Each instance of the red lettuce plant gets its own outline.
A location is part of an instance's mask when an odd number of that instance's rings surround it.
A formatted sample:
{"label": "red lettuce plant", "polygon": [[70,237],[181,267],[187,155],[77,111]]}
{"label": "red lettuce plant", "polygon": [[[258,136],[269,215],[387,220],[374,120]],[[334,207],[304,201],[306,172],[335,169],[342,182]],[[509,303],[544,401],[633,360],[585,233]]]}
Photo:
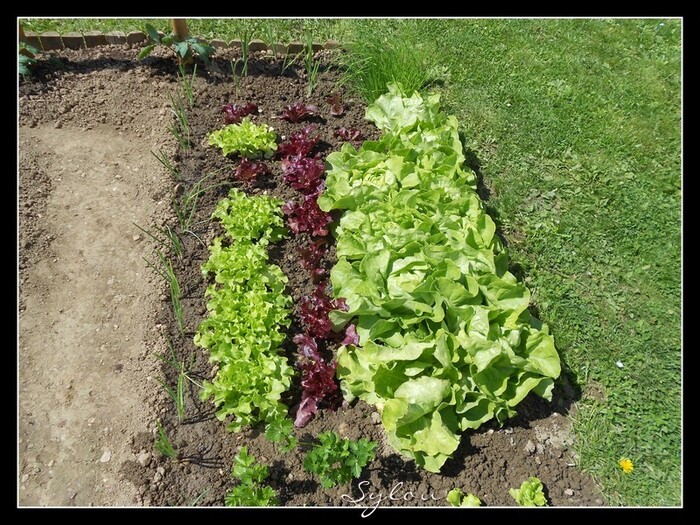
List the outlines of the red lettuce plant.
{"label": "red lettuce plant", "polygon": [[298,190],[307,195],[314,194],[318,194],[322,188],[323,181],[322,177],[325,171],[325,166],[322,160],[317,158],[301,157],[288,157],[282,160],[283,176],[285,180],[293,188]]}
{"label": "red lettuce plant", "polygon": [[336,362],[327,363],[318,352],[318,347],[315,339],[306,334],[298,334],[292,339],[297,345],[299,352],[298,366],[302,371],[302,377],[301,384],[303,389],[301,402],[297,411],[294,424],[298,427],[305,426],[318,409],[319,402],[337,394],[338,388],[335,377]]}
{"label": "red lettuce plant", "polygon": [[359,345],[359,336],[356,331],[356,327],[355,324],[349,324],[346,328],[345,337],[342,342],[343,345]]}
{"label": "red lettuce plant", "polygon": [[[303,201],[289,201],[281,209],[287,217],[287,223],[291,231],[296,234],[306,232],[313,236],[324,236],[328,235],[328,225],[333,221],[330,213],[322,211],[319,207],[317,201],[317,194],[311,194],[303,197]],[[319,186],[319,192],[323,187],[323,180]]]}
{"label": "red lettuce plant", "polygon": [[326,239],[321,238],[311,243],[306,247],[300,249],[300,259],[303,267],[311,273],[312,279],[314,282],[318,279],[326,275],[326,270],[320,264],[321,259],[327,252]]}
{"label": "red lettuce plant", "polygon": [[258,112],[258,107],[256,104],[252,103],[241,105],[231,103],[223,106],[222,110],[224,113],[224,119],[226,124],[236,124],[240,123],[243,117]]}
{"label": "red lettuce plant", "polygon": [[312,137],[311,133],[315,131],[316,127],[312,125],[304,127],[302,130],[292,133],[290,137],[279,145],[277,151],[278,157],[282,158],[294,156],[308,156],[319,141],[319,137],[317,136]]}
{"label": "red lettuce plant", "polygon": [[362,136],[360,129],[356,128],[348,128],[342,127],[334,131],[334,135],[346,141],[350,141],[361,140]]}
{"label": "red lettuce plant", "polygon": [[341,96],[339,92],[335,92],[327,97],[326,96],[326,100],[331,107],[330,111],[331,115],[336,116],[340,116],[344,113],[346,108],[345,104],[341,100]]}
{"label": "red lettuce plant", "polygon": [[269,168],[264,162],[260,161],[250,160],[243,156],[236,170],[235,175],[236,179],[245,182],[250,182],[259,175],[270,172]]}
{"label": "red lettuce plant", "polygon": [[331,300],[325,292],[327,282],[318,284],[312,295],[303,297],[299,303],[299,318],[306,329],[306,333],[321,339],[328,339],[332,334],[332,324],[329,318],[329,312],[332,310],[340,310],[347,311],[347,306],[343,298]]}
{"label": "red lettuce plant", "polygon": [[294,104],[285,106],[282,113],[282,114],[278,117],[294,123],[298,122],[310,116],[315,116],[318,112],[318,107],[311,105],[307,105],[302,102],[297,102]]}

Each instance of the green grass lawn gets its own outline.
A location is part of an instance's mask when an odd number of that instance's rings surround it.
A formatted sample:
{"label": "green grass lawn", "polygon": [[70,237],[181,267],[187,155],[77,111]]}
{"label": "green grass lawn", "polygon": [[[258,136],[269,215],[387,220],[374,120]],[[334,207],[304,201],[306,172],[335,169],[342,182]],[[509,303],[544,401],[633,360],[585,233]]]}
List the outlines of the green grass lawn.
{"label": "green grass lawn", "polygon": [[[681,492],[680,371],[681,362],[680,209],[681,190],[680,77],[681,24],[679,20],[387,20],[363,22],[348,20],[280,20],[252,22],[256,37],[266,40],[269,28],[278,40],[300,39],[310,30],[318,42],[331,37],[348,42],[360,26],[376,38],[397,38],[438,58],[445,84],[440,87],[447,110],[457,116],[491,195],[487,206],[502,230],[514,262],[520,266],[542,319],[550,325],[563,359],[585,392],[574,420],[581,467],[598,478],[611,504],[638,505],[679,505]],[[29,30],[141,29],[144,23],[131,20],[93,22],[89,20],[33,21],[24,25]],[[194,35],[236,38],[244,27],[241,21],[190,21]],[[632,458],[636,470],[624,475],[617,463],[622,456]]]}

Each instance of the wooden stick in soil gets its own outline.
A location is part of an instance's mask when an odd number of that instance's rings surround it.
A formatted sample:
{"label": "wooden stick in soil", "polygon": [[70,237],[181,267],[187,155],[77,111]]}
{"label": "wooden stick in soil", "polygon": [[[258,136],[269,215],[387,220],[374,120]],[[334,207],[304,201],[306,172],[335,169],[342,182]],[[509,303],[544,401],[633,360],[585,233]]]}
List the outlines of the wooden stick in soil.
{"label": "wooden stick in soil", "polygon": [[186,19],[177,19],[173,18],[172,23],[173,31],[177,40],[182,41],[188,38],[189,34],[188,28],[187,24]]}

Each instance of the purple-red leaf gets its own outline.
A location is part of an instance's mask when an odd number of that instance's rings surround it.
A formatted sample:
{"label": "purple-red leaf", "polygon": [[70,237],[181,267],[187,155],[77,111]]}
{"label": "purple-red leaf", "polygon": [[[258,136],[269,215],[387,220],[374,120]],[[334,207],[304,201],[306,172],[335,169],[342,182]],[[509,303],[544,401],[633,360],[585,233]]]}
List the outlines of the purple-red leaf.
{"label": "purple-red leaf", "polygon": [[360,140],[362,137],[361,130],[357,128],[348,128],[342,127],[334,131],[334,135],[346,141],[351,141]]}
{"label": "purple-red leaf", "polygon": [[311,105],[307,105],[302,102],[297,102],[294,104],[285,106],[282,113],[279,118],[285,119],[290,122],[297,122],[309,116],[315,116],[318,112],[318,107]]}
{"label": "purple-red leaf", "polygon": [[301,384],[303,389],[301,402],[297,411],[294,424],[298,427],[305,426],[318,409],[318,403],[328,397],[337,394],[338,388],[335,378],[336,362],[327,363],[320,354],[315,339],[306,334],[298,334],[292,339],[297,345],[299,352],[298,366],[302,371],[302,377]]}
{"label": "purple-red leaf", "polygon": [[325,339],[330,336],[332,329],[332,324],[329,318],[329,312],[335,308],[332,302],[325,292],[326,283],[320,283],[316,288],[311,296],[302,297],[299,303],[299,317],[302,323],[306,328],[307,333],[314,337],[321,339]]}
{"label": "purple-red leaf", "polygon": [[235,175],[236,179],[242,181],[249,182],[259,175],[265,173],[269,173],[269,168],[264,162],[251,160],[243,157],[240,162],[236,170]]}
{"label": "purple-red leaf", "polygon": [[332,215],[319,209],[317,202],[317,194],[305,195],[301,202],[293,201],[287,202],[281,209],[287,217],[287,223],[291,231],[296,234],[303,232],[307,232],[313,236],[324,236],[328,235],[328,226],[332,221]]}
{"label": "purple-red leaf", "polygon": [[277,152],[279,158],[283,158],[293,156],[308,156],[319,141],[319,136],[310,137],[311,133],[315,131],[316,127],[312,125],[305,127],[301,130],[293,133],[286,141],[279,144]]}
{"label": "purple-red leaf", "polygon": [[351,324],[346,327],[345,337],[342,342],[343,345],[359,345],[359,336],[356,331],[356,326],[353,324]]}
{"label": "purple-red leaf", "polygon": [[331,115],[336,116],[340,116],[344,113],[346,108],[345,104],[341,100],[341,96],[339,92],[335,92],[327,97],[326,96],[326,101],[330,104],[331,108],[330,111]]}
{"label": "purple-red leaf", "polygon": [[320,262],[323,256],[327,253],[327,249],[325,245],[326,241],[325,239],[317,239],[317,240],[307,246],[307,247],[300,249],[300,253],[302,266],[310,272],[314,281],[321,277],[325,276],[326,272],[325,268],[320,266]]}
{"label": "purple-red leaf", "polygon": [[288,157],[282,160],[283,176],[285,180],[295,189],[299,190],[306,194],[318,194],[322,188],[319,186],[324,183],[322,177],[325,171],[325,166],[322,160],[317,158],[299,157]]}
{"label": "purple-red leaf", "polygon": [[258,108],[256,104],[252,103],[241,105],[231,103],[223,106],[222,109],[224,113],[224,119],[226,124],[236,124],[240,123],[243,117],[257,112]]}
{"label": "purple-red leaf", "polygon": [[344,298],[338,298],[336,299],[335,299],[331,302],[333,309],[339,310],[344,312],[348,312],[348,307],[346,303],[346,299]]}

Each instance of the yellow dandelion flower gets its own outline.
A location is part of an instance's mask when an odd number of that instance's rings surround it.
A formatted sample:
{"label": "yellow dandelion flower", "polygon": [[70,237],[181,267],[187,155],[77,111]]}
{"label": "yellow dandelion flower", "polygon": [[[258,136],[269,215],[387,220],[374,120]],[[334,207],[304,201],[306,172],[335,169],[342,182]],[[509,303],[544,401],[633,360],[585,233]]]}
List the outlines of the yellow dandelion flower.
{"label": "yellow dandelion flower", "polygon": [[621,458],[618,462],[619,465],[623,471],[623,472],[627,474],[632,472],[634,469],[634,465],[632,461],[628,458]]}

